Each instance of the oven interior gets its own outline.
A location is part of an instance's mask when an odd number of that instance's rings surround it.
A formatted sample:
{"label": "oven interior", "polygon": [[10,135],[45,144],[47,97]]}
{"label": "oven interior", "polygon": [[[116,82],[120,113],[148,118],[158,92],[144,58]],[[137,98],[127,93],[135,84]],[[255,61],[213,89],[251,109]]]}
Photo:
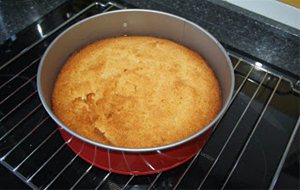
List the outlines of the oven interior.
{"label": "oven interior", "polygon": [[[65,189],[69,188],[100,189],[165,189],[250,188],[276,188],[281,175],[294,176],[295,180],[299,179],[299,147],[297,142],[300,110],[300,91],[297,87],[295,78],[277,69],[268,67],[263,61],[254,58],[223,43],[231,59],[235,70],[235,89],[233,98],[229,108],[216,127],[206,146],[192,159],[186,163],[172,170],[151,175],[140,176],[120,175],[99,169],[85,162],[76,154],[71,151],[60,135],[56,125],[48,115],[41,104],[37,93],[36,82],[37,68],[41,57],[46,48],[57,35],[73,23],[89,16],[104,12],[132,7],[131,5],[114,1],[101,1],[87,5],[83,4],[74,6],[70,3],[66,3],[44,17],[36,23],[20,33],[17,40],[7,42],[0,47],[1,56],[0,77],[0,162],[3,166],[31,188],[56,188]],[[44,30],[38,30],[37,24]]]}

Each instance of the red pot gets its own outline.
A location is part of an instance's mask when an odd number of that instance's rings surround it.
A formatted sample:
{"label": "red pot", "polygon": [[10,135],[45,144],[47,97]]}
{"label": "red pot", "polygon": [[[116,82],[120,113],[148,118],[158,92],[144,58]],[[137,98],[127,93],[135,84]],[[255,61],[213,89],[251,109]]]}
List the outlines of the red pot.
{"label": "red pot", "polygon": [[[97,15],[86,19],[70,27],[56,38],[48,48],[41,60],[39,67],[37,76],[38,92],[43,105],[49,114],[60,127],[60,131],[62,136],[70,148],[82,158],[88,162],[96,166],[105,170],[122,174],[133,174],[138,175],[156,173],[173,168],[187,161],[191,158],[203,147],[210,135],[214,125],[224,113],[228,105],[233,92],[234,82],[234,77],[232,65],[224,49],[217,40],[202,28],[191,22],[177,16],[162,12],[147,10],[132,9],[128,10],[114,11]],[[204,128],[193,135],[187,138],[175,143],[163,146],[150,148],[124,148],[107,145],[92,141],[86,138],[81,136],[64,125],[55,115],[51,109],[51,95],[56,78],[63,65],[72,53],[92,42],[104,38],[123,35],[140,35],[155,36],[172,40],[192,49],[204,57],[215,73],[221,86],[223,103],[222,108],[214,120]]]}
{"label": "red pot", "polygon": [[165,150],[161,150],[142,152],[138,152],[118,151],[100,147],[89,143],[87,143],[80,139],[71,135],[71,134],[64,130],[60,129],[61,134],[65,141],[68,142],[68,146],[76,153],[82,158],[86,161],[96,166],[105,170],[117,173],[123,174],[127,174],[142,175],[156,173],[171,169],[187,161],[195,155],[204,145],[210,134],[212,130],[208,130],[200,136],[199,136],[183,145],[172,148]]}

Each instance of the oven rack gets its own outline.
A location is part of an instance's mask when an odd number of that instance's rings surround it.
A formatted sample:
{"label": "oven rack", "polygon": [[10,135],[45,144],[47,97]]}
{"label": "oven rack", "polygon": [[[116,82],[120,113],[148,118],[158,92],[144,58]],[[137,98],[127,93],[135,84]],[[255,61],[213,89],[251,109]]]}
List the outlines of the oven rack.
{"label": "oven rack", "polygon": [[[88,6],[34,43],[23,50],[15,56],[1,65],[0,70],[1,74],[14,69],[14,75],[5,75],[5,80],[1,79],[0,90],[1,123],[0,136],[0,163],[30,187],[34,189],[62,188],[129,189],[139,188],[146,189],[180,189],[190,186],[188,178],[194,173],[190,170],[195,170],[196,163],[206,159],[210,166],[201,174],[200,179],[193,188],[201,189],[209,185],[209,179],[222,158],[237,132],[242,126],[241,124],[244,118],[249,117],[249,111],[255,102],[262,102],[257,117],[245,137],[243,143],[220,184],[217,184],[219,188],[226,188],[239,168],[241,161],[247,152],[256,133],[260,129],[262,120],[266,120],[266,113],[271,105],[280,100],[278,96],[285,94],[294,97],[290,102],[295,105],[300,103],[299,92],[293,86],[291,80],[280,74],[273,72],[262,64],[253,60],[248,60],[234,51],[227,50],[235,69],[236,84],[234,95],[227,112],[217,125],[211,139],[201,152],[200,150],[193,159],[173,170],[147,176],[124,176],[101,170],[85,162],[76,154],[69,149],[67,145],[72,139],[65,141],[60,137],[57,127],[44,110],[38,97],[36,85],[36,73],[41,53],[36,51],[42,46],[44,51],[46,47],[45,43],[48,39],[47,44],[64,28],[91,9],[99,7],[102,12],[126,8],[118,4],[111,2],[103,3],[97,2]],[[294,139],[300,123],[299,110],[297,110],[294,123],[290,127],[286,139],[283,143],[281,152],[275,168],[267,181],[267,187],[273,189],[279,176],[291,145]],[[233,109],[233,104],[238,104],[239,97],[245,94],[250,94],[247,102],[235,120],[228,128],[225,139],[215,152],[210,154],[209,144],[224,126],[223,121]],[[265,97],[260,95],[267,91]]]}

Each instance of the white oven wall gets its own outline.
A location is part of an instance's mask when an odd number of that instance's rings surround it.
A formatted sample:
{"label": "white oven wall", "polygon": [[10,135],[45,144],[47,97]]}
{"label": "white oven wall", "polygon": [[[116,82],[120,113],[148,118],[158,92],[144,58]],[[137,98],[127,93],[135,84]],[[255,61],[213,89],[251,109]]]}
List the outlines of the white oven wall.
{"label": "white oven wall", "polygon": [[[223,0],[225,1],[235,5],[253,12],[264,16],[274,20],[290,26],[299,30],[300,30],[300,9],[295,6],[290,5],[279,1],[280,0]],[[295,0],[295,4],[299,5],[299,2],[297,3],[298,0]]]}

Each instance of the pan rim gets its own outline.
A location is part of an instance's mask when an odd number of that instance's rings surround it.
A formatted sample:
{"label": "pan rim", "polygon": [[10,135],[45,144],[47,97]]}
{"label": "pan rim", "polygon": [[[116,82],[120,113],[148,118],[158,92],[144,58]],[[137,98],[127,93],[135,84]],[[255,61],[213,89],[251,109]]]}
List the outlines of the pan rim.
{"label": "pan rim", "polygon": [[[102,13],[89,17],[78,22],[72,25],[65,30],[54,39],[48,47],[44,53],[42,57],[38,67],[37,78],[37,84],[38,94],[43,106],[52,119],[62,128],[72,135],[87,143],[103,148],[111,150],[127,152],[134,152],[138,153],[145,152],[151,152],[164,150],[168,149],[175,148],[188,142],[194,139],[204,133],[209,129],[215,125],[215,124],[224,114],[228,107],[233,94],[234,86],[234,73],[230,58],[229,57],[224,48],[217,39],[204,29],[198,25],[186,19],[173,14],[168,13],[160,11],[144,9],[127,9],[123,10],[118,10]],[[57,41],[66,33],[73,28],[81,24],[97,17],[113,14],[123,13],[124,12],[144,12],[157,14],[161,15],[175,18],[193,26],[206,34],[218,47],[226,58],[226,62],[229,66],[231,83],[228,96],[220,111],[210,123],[196,133],[192,135],[177,142],[161,146],[156,147],[144,148],[129,148],[121,147],[99,143],[82,136],[77,133],[69,128],[60,121],[53,112],[50,105],[47,104],[42,92],[41,79],[42,78],[41,74],[43,66],[44,61],[46,58],[48,53],[52,48]]]}

